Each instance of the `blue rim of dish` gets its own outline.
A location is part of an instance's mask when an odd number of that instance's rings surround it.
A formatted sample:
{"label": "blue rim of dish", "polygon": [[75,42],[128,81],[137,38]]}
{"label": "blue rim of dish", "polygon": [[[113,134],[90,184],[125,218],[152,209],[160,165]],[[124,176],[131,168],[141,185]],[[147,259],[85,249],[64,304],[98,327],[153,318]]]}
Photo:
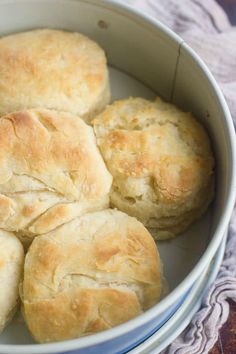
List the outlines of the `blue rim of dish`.
{"label": "blue rim of dish", "polygon": [[147,334],[142,338],[141,338],[137,341],[131,345],[130,345],[125,349],[113,354],[123,354],[127,353],[128,354],[128,352],[137,347],[148,339],[157,332],[160,328],[164,326],[167,322],[176,312],[181,306],[187,298],[189,294],[194,286],[194,283],[193,285],[183,296],[177,304],[171,310],[162,321]]}

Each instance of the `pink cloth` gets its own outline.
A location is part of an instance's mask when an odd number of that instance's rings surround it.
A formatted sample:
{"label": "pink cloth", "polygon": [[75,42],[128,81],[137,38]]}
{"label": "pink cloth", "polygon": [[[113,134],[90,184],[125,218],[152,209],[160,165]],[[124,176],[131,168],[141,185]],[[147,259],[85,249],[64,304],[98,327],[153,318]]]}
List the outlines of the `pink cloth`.
{"label": "pink cloth", "polygon": [[[213,0],[129,0],[125,2],[150,14],[165,24],[181,36],[204,60],[217,80],[225,96],[229,106],[236,127],[236,27],[232,27],[222,8]],[[196,314],[187,328],[162,354],[207,354],[215,343],[218,337],[218,331],[228,318],[229,310],[227,299],[232,299],[236,302],[236,209],[231,220],[225,255],[220,271],[216,280],[209,290],[203,301],[201,309]]]}

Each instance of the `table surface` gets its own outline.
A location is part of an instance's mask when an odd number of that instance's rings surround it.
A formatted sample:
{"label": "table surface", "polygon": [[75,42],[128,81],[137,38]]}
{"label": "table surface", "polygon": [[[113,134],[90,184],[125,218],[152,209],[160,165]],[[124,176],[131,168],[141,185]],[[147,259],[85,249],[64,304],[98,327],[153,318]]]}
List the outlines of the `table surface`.
{"label": "table surface", "polygon": [[230,312],[229,317],[227,321],[220,331],[218,340],[216,344],[213,348],[209,353],[210,354],[235,354],[236,352],[236,303],[230,300],[229,299],[230,308]]}
{"label": "table surface", "polygon": [[236,0],[217,0],[217,1],[224,9],[227,13],[230,20],[233,25],[236,25]]}

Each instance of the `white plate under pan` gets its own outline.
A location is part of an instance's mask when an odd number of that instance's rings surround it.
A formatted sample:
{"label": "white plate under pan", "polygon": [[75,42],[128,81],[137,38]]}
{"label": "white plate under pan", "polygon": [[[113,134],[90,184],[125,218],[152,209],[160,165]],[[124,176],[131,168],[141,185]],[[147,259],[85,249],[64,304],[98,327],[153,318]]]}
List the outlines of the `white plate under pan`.
{"label": "white plate under pan", "polygon": [[192,226],[185,234],[169,242],[158,242],[171,292],[158,304],[133,320],[110,330],[82,338],[62,342],[39,345],[34,343],[23,323],[16,319],[0,336],[0,354],[44,354],[65,352],[69,354],[112,354],[123,353],[143,341],[160,328],[177,310],[193,285],[210,263],[223,239],[234,203],[236,186],[235,181],[235,147],[233,127],[229,111],[220,90],[206,67],[194,52],[176,35],[161,24],[116,1],[96,0],[0,0],[0,35],[33,28],[50,27],[82,32],[94,39],[105,49],[111,68],[111,75],[113,98],[118,98],[137,95],[151,98],[155,93],[187,110],[194,112],[207,128],[212,139],[217,162],[217,177],[216,196],[214,204],[206,215]]}
{"label": "white plate under pan", "polygon": [[212,284],[216,277],[223,259],[224,254],[227,235],[226,235],[215,256],[208,267],[201,276],[195,283],[183,303],[180,307],[173,315],[159,330],[137,347],[127,353],[128,354],[158,354],[173,342],[173,341],[187,326],[196,312],[200,308],[202,300],[207,291]]}

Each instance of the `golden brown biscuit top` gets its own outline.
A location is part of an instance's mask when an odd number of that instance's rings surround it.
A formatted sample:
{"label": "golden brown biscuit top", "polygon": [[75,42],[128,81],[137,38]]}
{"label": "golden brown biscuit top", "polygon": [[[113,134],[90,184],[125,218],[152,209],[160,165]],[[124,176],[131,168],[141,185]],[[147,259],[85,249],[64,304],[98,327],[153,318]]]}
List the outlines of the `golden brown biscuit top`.
{"label": "golden brown biscuit top", "polygon": [[113,327],[133,318],[159,301],[162,290],[162,269],[158,252],[154,241],[151,236],[141,223],[125,214],[114,210],[104,210],[104,211],[88,214],[63,225],[51,232],[34,239],[26,257],[21,295],[24,306],[24,312],[29,328],[38,342],[45,342],[69,339],[93,333]]}
{"label": "golden brown biscuit top", "polygon": [[[92,129],[81,120],[67,113],[45,110],[31,110],[23,112],[16,112],[0,118],[0,164],[1,168],[0,179],[0,192],[4,192],[10,186],[6,184],[16,178],[19,182],[14,192],[24,191],[24,181],[22,177],[31,177],[40,184],[39,190],[46,189],[49,191],[55,191],[65,196],[70,200],[76,200],[86,198],[92,198],[109,191],[109,183],[111,180],[96,146]],[[43,184],[45,188],[40,188]]]}
{"label": "golden brown biscuit top", "polygon": [[29,111],[16,112],[0,118],[0,227],[6,230],[34,234],[46,232],[88,210],[98,210],[102,207],[107,207],[108,201],[108,195],[112,181],[96,145],[93,129],[76,116],[67,113],[45,110],[27,110]]}
{"label": "golden brown biscuit top", "polygon": [[0,38],[0,114],[6,114],[6,113],[27,108],[43,108],[63,110],[82,116],[87,113],[97,105],[99,100],[107,86],[108,74],[105,55],[102,49],[93,41],[82,34],[50,29],[40,29],[31,31],[19,33]]}
{"label": "golden brown biscuit top", "polygon": [[139,98],[130,98],[130,99],[118,101],[107,107],[93,122],[94,127],[100,149],[110,172],[114,178],[114,185],[119,187],[125,194],[127,189],[131,194],[133,189],[135,196],[135,180],[142,180],[151,186],[156,198],[160,201],[171,202],[175,199],[187,197],[191,192],[195,192],[205,183],[212,171],[214,162],[208,137],[202,126],[196,121],[190,113],[183,112],[173,105],[166,103],[159,99],[152,102]]}
{"label": "golden brown biscuit top", "polygon": [[125,214],[115,210],[108,210],[87,214],[68,223],[47,234],[41,236],[35,239],[26,257],[24,283],[24,300],[31,302],[43,299],[49,299],[59,293],[69,291],[73,288],[114,288],[126,291],[136,291],[143,308],[147,308],[153,305],[160,297],[162,284],[161,282],[162,272],[159,255],[156,245],[150,234],[141,223]]}

